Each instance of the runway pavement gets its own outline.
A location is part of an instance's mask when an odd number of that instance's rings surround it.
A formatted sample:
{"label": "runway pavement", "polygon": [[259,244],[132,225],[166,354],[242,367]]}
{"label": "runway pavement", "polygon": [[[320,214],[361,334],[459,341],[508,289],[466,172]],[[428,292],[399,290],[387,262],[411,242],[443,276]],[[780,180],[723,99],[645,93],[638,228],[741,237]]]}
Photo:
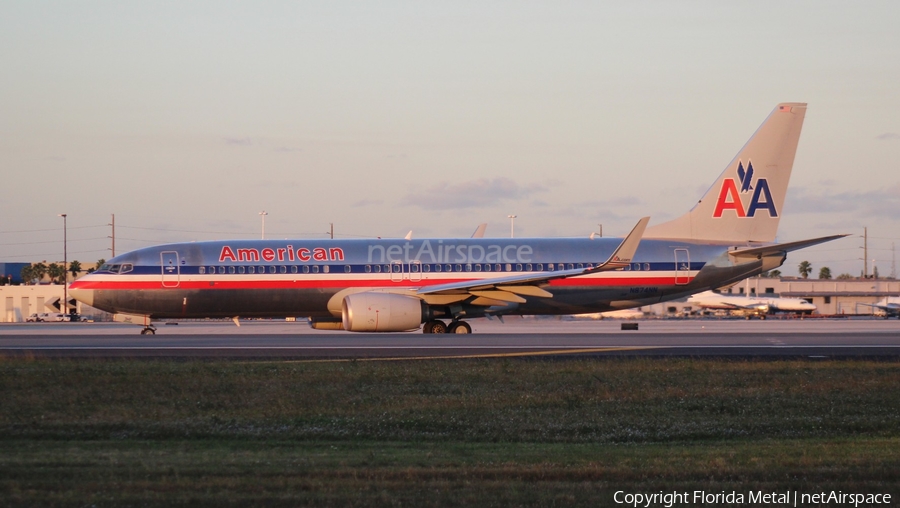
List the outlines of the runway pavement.
{"label": "runway pavement", "polygon": [[[506,318],[504,323],[480,319],[470,321],[474,333],[470,335],[427,335],[420,333],[363,334],[312,330],[304,322],[258,321],[243,322],[240,328],[229,322],[193,322],[174,325],[159,324],[157,335],[139,335],[140,327],[113,323],[36,323],[0,325],[0,356],[95,357],[208,357],[322,359],[389,359],[599,355],[676,356],[708,356],[861,357],[900,357],[900,320],[863,319],[747,320],[711,320],[707,319],[623,321],[619,320],[581,321],[517,318]],[[638,323],[639,330],[622,331],[622,323]]]}

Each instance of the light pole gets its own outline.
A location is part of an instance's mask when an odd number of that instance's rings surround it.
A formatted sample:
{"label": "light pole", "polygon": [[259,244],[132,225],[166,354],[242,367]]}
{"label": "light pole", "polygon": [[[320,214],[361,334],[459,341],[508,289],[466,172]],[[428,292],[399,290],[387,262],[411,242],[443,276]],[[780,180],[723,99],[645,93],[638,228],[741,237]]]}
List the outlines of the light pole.
{"label": "light pole", "polygon": [[67,214],[63,213],[58,215],[64,219],[64,257],[63,268],[64,272],[63,275],[64,297],[60,309],[63,314],[68,314],[67,293],[67,221]]}
{"label": "light pole", "polygon": [[508,215],[509,220],[510,218],[511,224],[511,230],[510,237],[514,239],[514,221],[516,217],[517,219],[517,215]]}
{"label": "light pole", "polygon": [[264,241],[265,235],[265,217],[269,214],[265,211],[258,212],[261,217],[262,223],[261,239],[263,239]]}

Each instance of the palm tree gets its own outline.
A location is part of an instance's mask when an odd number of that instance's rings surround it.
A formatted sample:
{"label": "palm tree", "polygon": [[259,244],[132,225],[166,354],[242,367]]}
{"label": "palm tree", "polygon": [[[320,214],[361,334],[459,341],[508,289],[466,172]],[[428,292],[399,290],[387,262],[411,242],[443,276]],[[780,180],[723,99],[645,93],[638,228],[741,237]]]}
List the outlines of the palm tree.
{"label": "palm tree", "polygon": [[56,263],[52,263],[47,267],[48,271],[47,272],[51,279],[51,282],[62,283],[64,277],[66,272],[64,267]]}
{"label": "palm tree", "polygon": [[832,275],[829,267],[822,267],[819,272],[818,278],[821,279],[832,279]]}
{"label": "palm tree", "polygon": [[36,277],[33,265],[27,265],[22,268],[20,273],[23,283],[27,285],[31,283]]}
{"label": "palm tree", "polygon": [[779,278],[783,275],[781,271],[776,269],[777,270],[772,270],[768,273],[768,277],[773,278]]}
{"label": "palm tree", "polygon": [[85,272],[89,273],[93,273],[94,272],[102,266],[106,261],[102,258],[97,261],[97,262],[95,267],[90,268]]}
{"label": "palm tree", "polygon": [[40,283],[48,272],[48,266],[42,262],[32,265],[32,271],[33,279],[37,279],[37,282]]}
{"label": "palm tree", "polygon": [[807,261],[802,261],[798,266],[799,272],[803,279],[807,279],[809,275],[812,271],[812,264]]}
{"label": "palm tree", "polygon": [[75,279],[82,270],[81,264],[78,260],[74,260],[69,263],[69,271],[72,275],[72,278]]}

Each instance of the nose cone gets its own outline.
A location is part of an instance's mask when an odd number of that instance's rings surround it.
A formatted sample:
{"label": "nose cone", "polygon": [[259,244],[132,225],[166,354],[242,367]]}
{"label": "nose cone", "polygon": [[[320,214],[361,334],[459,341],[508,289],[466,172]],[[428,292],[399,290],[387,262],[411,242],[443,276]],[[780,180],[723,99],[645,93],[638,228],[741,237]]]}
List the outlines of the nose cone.
{"label": "nose cone", "polygon": [[86,305],[93,306],[94,296],[94,290],[74,288],[70,288],[68,291],[69,295]]}

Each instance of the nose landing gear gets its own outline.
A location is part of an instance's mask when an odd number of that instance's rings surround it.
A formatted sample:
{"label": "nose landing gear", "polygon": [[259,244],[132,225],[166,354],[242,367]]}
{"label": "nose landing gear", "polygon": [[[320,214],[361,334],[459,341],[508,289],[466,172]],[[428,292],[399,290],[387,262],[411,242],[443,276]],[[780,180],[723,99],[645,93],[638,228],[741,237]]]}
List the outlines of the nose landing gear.
{"label": "nose landing gear", "polygon": [[140,331],[141,335],[155,335],[156,328],[152,325],[148,325]]}

